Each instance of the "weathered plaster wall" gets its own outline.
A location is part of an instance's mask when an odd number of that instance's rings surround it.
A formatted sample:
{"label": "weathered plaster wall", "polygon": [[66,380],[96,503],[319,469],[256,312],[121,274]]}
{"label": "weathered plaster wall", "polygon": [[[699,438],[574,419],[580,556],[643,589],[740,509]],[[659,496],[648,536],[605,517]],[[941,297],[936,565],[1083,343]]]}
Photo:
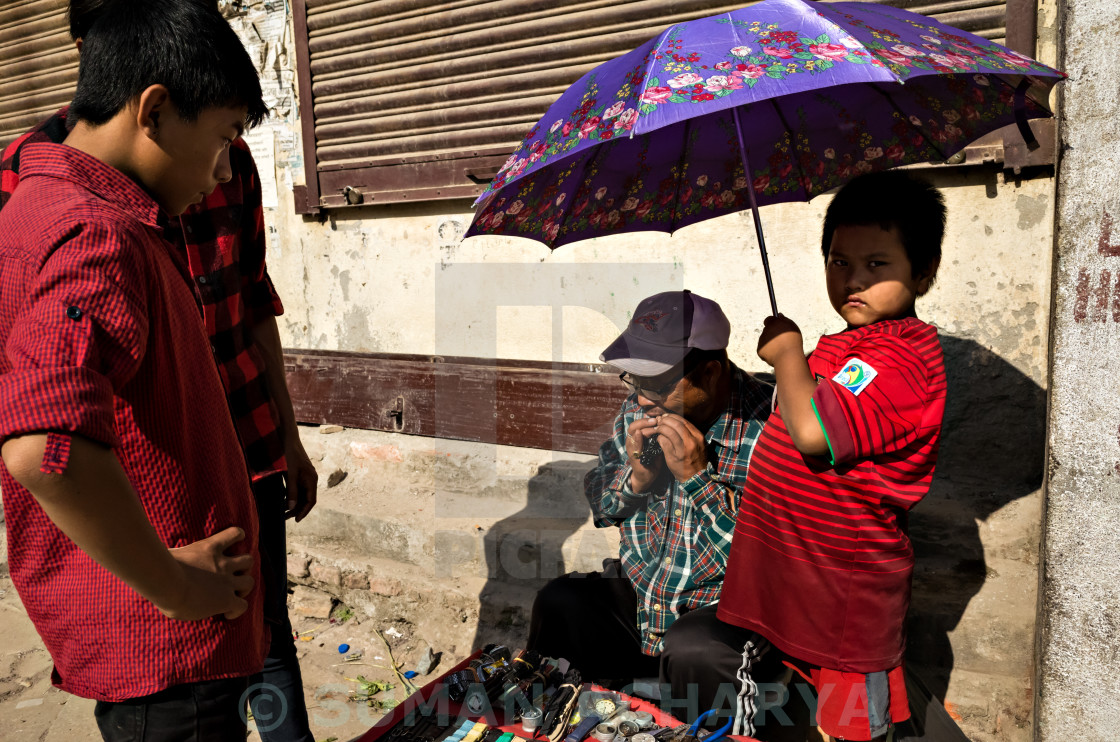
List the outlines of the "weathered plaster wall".
{"label": "weathered plaster wall", "polygon": [[[288,309],[280,324],[286,347],[594,362],[642,296],[685,286],[720,301],[733,322],[730,356],[749,370],[764,370],[753,349],[768,304],[749,214],[731,216],[692,226],[674,235],[646,234],[594,240],[550,253],[537,243],[495,238],[460,239],[472,215],[465,201],[349,209],[319,223],[294,216],[288,184],[303,180],[289,70],[282,24],[269,23],[285,13],[284,5],[255,2],[235,22],[260,60],[278,115],[253,151],[276,172],[277,206],[268,210],[270,270]],[[919,559],[911,627],[911,656],[974,740],[1030,739],[1038,549],[1041,509],[1054,181],[1044,173],[1005,182],[997,168],[930,172],[949,200],[950,224],[938,286],[919,305],[920,315],[941,327],[951,380],[942,459],[933,492],[912,516],[911,529]],[[303,437],[321,472],[320,505],[310,518],[290,529],[291,576],[358,607],[376,620],[404,618],[452,654],[493,639],[523,642],[531,596],[546,579],[569,569],[591,570],[617,550],[617,535],[591,528],[580,489],[591,457],[349,430],[328,434],[309,427]],[[842,327],[825,299],[818,239],[826,197],[810,203],[768,207],[763,213],[780,309],[801,323],[807,342]],[[1055,0],[1040,0],[1040,58],[1054,60]],[[347,474],[335,487],[325,485],[335,471]]]}
{"label": "weathered plaster wall", "polygon": [[[950,702],[975,740],[1029,738],[1044,426],[1046,355],[1053,183],[1045,178],[1004,183],[994,170],[935,174],[950,204],[951,222],[939,284],[919,305],[921,314],[941,327],[952,383],[943,454],[935,489],[911,519],[919,560],[911,634],[912,658],[936,668],[927,679]],[[469,220],[469,213],[453,204],[374,210],[323,225],[294,223],[272,270],[290,310],[283,323],[290,346],[594,362],[641,295],[684,285],[719,300],[733,321],[731,356],[749,370],[765,370],[752,349],[768,306],[749,221],[739,215],[694,226],[674,236],[652,235],[575,245],[552,254],[533,244],[478,237],[456,246],[440,235]],[[615,547],[588,524],[579,486],[589,458],[356,431],[324,436],[311,428],[304,439],[324,456],[323,474],[349,472],[339,487],[324,490],[319,511],[291,532],[294,548],[312,549],[330,541],[339,560],[372,555],[410,582],[420,580],[438,592],[482,596],[475,609],[492,632],[500,625],[517,641],[535,588],[557,571],[593,567]],[[779,307],[802,323],[807,340],[841,328],[825,297],[817,237],[825,199],[818,203],[771,207],[765,212]],[[388,538],[385,529],[409,535]]]}
{"label": "weathered plaster wall", "polygon": [[1120,107],[1115,78],[1110,73],[1120,58],[1109,37],[1120,20],[1120,7],[1109,0],[1062,2],[1062,61],[1070,76],[1062,98],[1061,159],[1057,200],[1055,287],[1053,324],[1052,393],[1049,416],[1048,478],[1040,614],[1038,740],[1114,739],[1120,726],[1120,663],[1116,657],[1120,639],[1120,588],[1116,577],[1120,556],[1120,414],[1116,413],[1120,389],[1116,358],[1120,357],[1120,242],[1112,221],[1118,213],[1120,146],[1115,133]]}

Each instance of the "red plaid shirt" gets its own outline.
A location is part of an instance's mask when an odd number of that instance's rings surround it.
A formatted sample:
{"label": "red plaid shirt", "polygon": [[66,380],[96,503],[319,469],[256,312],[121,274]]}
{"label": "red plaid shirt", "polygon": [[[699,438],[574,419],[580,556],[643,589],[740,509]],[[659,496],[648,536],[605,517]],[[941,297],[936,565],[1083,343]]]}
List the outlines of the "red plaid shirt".
{"label": "red plaid shirt", "polygon": [[[35,143],[23,151],[24,182],[0,218],[0,440],[35,432],[49,432],[44,471],[65,470],[70,433],[112,446],[160,540],[170,548],[182,546],[236,524],[248,534],[235,550],[255,553],[258,526],[245,466],[181,258],[162,237],[160,208],[144,190],[117,170],[71,147]],[[11,577],[55,664],[54,684],[78,696],[113,701],[142,696],[176,684],[248,675],[260,669],[267,646],[260,589],[249,594],[250,609],[235,621],[213,618],[195,622],[174,621],[77,548],[48,518],[32,496],[0,465]]]}
{"label": "red plaid shirt", "polygon": [[681,613],[718,602],[735,523],[735,519],[751,453],[770,411],[773,387],[749,376],[732,364],[731,394],[726,409],[705,432],[709,464],[707,468],[681,484],[670,476],[649,493],[634,493],[630,487],[631,468],[625,447],[626,431],[633,420],[645,416],[633,395],[628,398],[615,421],[613,437],[600,446],[599,464],[584,480],[596,527],[618,526],[621,532],[620,561],[638,596],[637,623],[642,635],[642,651],[650,656],[660,654],[664,634]]}
{"label": "red plaid shirt", "polygon": [[[186,252],[187,262],[212,348],[250,472],[255,479],[286,470],[280,415],[267,387],[265,361],[252,336],[253,326],[263,319],[282,314],[284,310],[266,270],[263,212],[259,177],[248,147],[239,138],[230,149],[231,179],[168,226],[167,237]],[[18,184],[22,150],[28,144],[38,142],[61,143],[67,134],[66,107],[8,145],[0,164],[0,210],[6,204]]]}

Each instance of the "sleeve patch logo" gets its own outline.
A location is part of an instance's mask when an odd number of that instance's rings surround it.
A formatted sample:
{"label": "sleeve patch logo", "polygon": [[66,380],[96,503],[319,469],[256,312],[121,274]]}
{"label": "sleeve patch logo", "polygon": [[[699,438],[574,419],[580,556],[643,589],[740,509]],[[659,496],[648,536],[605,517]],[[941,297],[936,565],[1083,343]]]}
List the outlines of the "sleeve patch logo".
{"label": "sleeve patch logo", "polygon": [[858,359],[852,359],[845,365],[843,369],[834,376],[833,380],[857,396],[870,385],[877,375],[877,371],[864,362]]}

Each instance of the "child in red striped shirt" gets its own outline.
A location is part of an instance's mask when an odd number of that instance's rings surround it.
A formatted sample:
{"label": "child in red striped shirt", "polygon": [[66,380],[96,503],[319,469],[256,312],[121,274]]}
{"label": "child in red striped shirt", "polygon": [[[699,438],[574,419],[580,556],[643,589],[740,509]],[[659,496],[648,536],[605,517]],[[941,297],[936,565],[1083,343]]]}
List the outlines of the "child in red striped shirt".
{"label": "child in red striped shirt", "polygon": [[928,492],[937,456],[947,384],[936,328],[915,317],[915,299],[929,291],[939,265],[946,213],[941,194],[929,184],[900,171],[863,175],[842,188],[827,209],[822,238],[828,299],[848,326],[843,332],[822,337],[807,359],[798,325],[781,315],[768,318],[758,344],[759,356],[775,368],[777,405],[755,447],[743,495],[717,617],[744,630],[753,658],[769,644],[817,690],[817,724],[832,738],[875,741],[909,716],[902,665],[914,554],[907,532],[906,513]]}

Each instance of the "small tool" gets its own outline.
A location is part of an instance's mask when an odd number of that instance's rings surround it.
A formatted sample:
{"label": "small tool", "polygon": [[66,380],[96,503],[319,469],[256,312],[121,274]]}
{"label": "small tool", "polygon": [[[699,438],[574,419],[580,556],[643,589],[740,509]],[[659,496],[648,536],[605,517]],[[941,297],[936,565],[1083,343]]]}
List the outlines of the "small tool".
{"label": "small tool", "polygon": [[[701,714],[689,728],[687,733],[684,738],[684,742],[696,742],[698,733],[701,725],[706,718],[716,713],[716,709],[711,709]],[[722,727],[708,735],[701,738],[705,742],[715,742],[724,737],[731,729],[734,723],[734,717]]]}

